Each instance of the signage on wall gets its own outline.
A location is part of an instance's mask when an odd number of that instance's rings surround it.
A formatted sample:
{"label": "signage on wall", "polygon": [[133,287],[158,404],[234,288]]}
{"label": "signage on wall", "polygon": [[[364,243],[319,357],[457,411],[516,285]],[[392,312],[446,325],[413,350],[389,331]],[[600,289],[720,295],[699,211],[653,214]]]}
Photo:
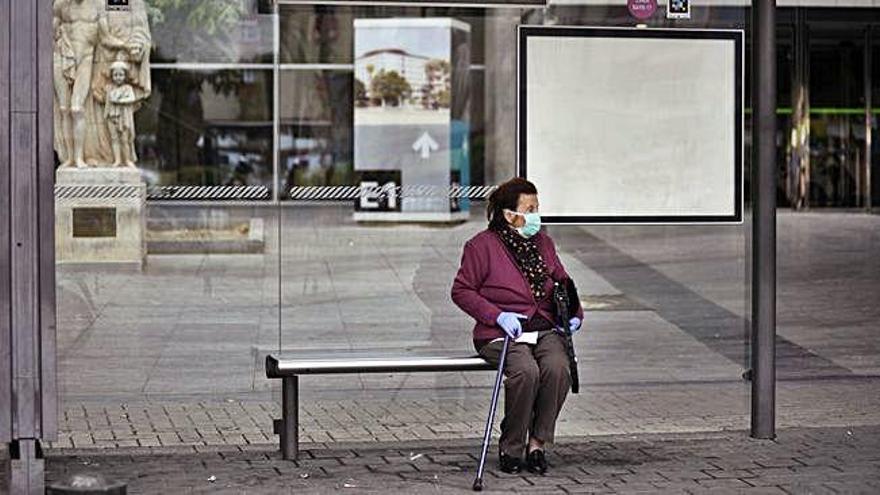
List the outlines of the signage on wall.
{"label": "signage on wall", "polygon": [[467,217],[469,208],[467,202],[451,202],[446,192],[452,183],[467,183],[470,164],[466,144],[469,127],[469,102],[470,25],[455,18],[431,17],[425,18],[354,19],[354,167],[359,175],[360,196],[355,205],[355,221],[456,221]]}
{"label": "signage on wall", "polygon": [[388,212],[401,210],[401,172],[397,170],[371,170],[360,172],[358,184],[360,188],[360,195],[355,201],[355,211],[377,211]]}
{"label": "signage on wall", "polygon": [[130,10],[129,0],[107,0],[106,5],[106,9],[109,11],[126,11]]}
{"label": "signage on wall", "polygon": [[690,0],[668,0],[667,11],[667,19],[690,19],[691,15],[690,8]]}
{"label": "signage on wall", "polygon": [[644,20],[653,16],[657,9],[657,0],[627,0],[627,6],[628,10],[632,16],[640,20]]}

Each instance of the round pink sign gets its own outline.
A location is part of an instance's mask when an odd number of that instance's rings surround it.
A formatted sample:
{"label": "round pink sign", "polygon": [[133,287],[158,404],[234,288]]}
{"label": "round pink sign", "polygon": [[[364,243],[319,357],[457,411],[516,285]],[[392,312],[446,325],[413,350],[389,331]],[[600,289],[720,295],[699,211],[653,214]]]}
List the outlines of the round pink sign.
{"label": "round pink sign", "polygon": [[627,7],[632,16],[638,19],[643,20],[652,16],[657,10],[657,0],[627,0]]}

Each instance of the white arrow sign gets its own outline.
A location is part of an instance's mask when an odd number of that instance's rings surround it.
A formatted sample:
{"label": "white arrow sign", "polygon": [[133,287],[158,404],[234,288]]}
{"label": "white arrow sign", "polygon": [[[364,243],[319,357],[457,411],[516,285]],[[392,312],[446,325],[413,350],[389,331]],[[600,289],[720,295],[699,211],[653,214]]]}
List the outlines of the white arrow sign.
{"label": "white arrow sign", "polygon": [[435,151],[439,149],[438,143],[425,131],[412,145],[413,150],[421,153],[421,158],[428,159],[431,151]]}

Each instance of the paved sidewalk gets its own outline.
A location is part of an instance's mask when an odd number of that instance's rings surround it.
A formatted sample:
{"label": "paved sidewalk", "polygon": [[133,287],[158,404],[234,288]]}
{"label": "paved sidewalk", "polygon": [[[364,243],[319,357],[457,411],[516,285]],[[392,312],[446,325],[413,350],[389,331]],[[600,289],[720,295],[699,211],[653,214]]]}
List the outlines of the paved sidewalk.
{"label": "paved sidewalk", "polygon": [[[272,434],[272,419],[280,417],[280,399],[267,394],[260,400],[251,395],[223,400],[186,397],[159,403],[144,401],[109,404],[99,402],[70,404],[62,410],[60,439],[50,445],[52,449],[174,446],[277,445],[277,437]],[[321,377],[305,377],[300,407],[300,431],[302,443],[330,444],[336,442],[437,441],[478,436],[484,425],[491,388],[461,387],[447,375],[444,389],[442,384],[427,394],[422,390],[345,390],[337,397],[313,388],[321,383]],[[585,385],[580,394],[570,395],[560,415],[558,431],[561,436],[662,433],[748,429],[750,384],[741,380],[617,385]],[[855,378],[783,380],[778,383],[777,420],[778,427],[880,425],[880,378]]]}
{"label": "paved sidewalk", "polygon": [[[547,476],[503,474],[497,471],[494,443],[485,477],[486,492],[567,493],[692,493],[819,494],[830,493],[875,494],[880,492],[880,426],[845,428],[801,428],[781,430],[776,441],[750,439],[747,431],[678,434],[569,437],[561,439],[548,458],[552,467]],[[275,450],[267,446],[166,448],[80,449],[49,453],[47,465],[49,483],[79,472],[95,472],[127,482],[131,493],[469,493],[480,447],[478,438],[457,440],[366,443],[335,443],[332,447],[304,450],[298,462],[283,461]]]}

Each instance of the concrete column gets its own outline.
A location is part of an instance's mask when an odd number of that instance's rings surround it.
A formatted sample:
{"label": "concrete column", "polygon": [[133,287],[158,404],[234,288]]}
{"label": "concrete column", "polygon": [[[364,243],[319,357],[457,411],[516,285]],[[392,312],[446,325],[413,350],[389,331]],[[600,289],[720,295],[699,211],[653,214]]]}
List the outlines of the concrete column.
{"label": "concrete column", "polygon": [[485,152],[485,181],[486,185],[499,183],[512,177],[516,172],[516,73],[517,51],[516,26],[520,21],[519,10],[509,9],[487,9],[487,16],[485,22],[485,135],[486,139]]}

